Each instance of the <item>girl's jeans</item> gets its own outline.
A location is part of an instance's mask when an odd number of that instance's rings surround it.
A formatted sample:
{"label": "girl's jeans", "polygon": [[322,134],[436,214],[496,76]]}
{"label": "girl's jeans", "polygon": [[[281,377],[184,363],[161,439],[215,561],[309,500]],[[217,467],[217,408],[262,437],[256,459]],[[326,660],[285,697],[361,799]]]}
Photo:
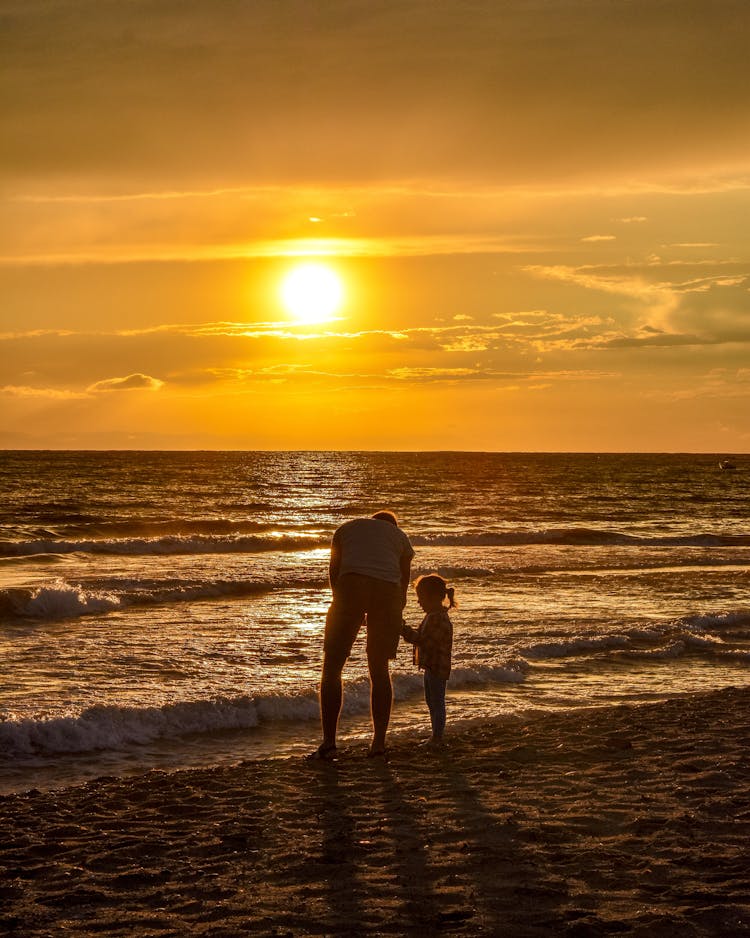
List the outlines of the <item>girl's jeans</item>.
{"label": "girl's jeans", "polygon": [[425,699],[429,710],[432,728],[433,737],[438,738],[442,737],[446,723],[446,689],[447,681],[439,677],[430,670],[424,669],[424,685]]}

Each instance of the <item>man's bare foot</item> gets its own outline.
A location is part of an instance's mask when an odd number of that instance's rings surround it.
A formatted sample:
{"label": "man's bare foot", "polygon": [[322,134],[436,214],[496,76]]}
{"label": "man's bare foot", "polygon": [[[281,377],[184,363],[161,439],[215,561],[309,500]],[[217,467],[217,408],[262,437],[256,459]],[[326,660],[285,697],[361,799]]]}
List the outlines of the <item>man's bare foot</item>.
{"label": "man's bare foot", "polygon": [[306,756],[305,759],[309,761],[325,761],[329,762],[335,760],[337,756],[337,748],[335,744],[320,743],[322,744],[314,751]]}

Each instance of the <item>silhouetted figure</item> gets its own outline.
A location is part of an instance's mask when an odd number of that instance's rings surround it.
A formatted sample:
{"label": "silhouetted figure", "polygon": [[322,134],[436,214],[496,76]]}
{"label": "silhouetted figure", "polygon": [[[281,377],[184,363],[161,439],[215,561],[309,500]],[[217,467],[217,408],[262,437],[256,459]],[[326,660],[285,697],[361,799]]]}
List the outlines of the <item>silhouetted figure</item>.
{"label": "silhouetted figure", "polygon": [[373,735],[369,755],[383,755],[392,704],[392,688],[388,662],[396,656],[414,552],[407,536],[399,527],[393,512],[381,511],[369,518],[360,518],[345,523],[336,530],[332,541],[329,574],[333,597],[326,619],[320,701],[323,742],[311,757],[332,760],[336,753],[336,735],[343,697],[342,671],[363,621],[367,623],[367,656],[371,687],[371,708]]}
{"label": "silhouetted figure", "polygon": [[446,581],[436,573],[419,577],[415,585],[418,603],[426,614],[417,630],[404,623],[402,629],[403,638],[414,645],[414,663],[424,671],[424,683],[425,699],[429,710],[432,730],[431,745],[441,746],[446,722],[446,685],[450,674],[453,634],[453,627],[443,600],[448,599],[449,608],[455,607],[454,589],[447,586]]}

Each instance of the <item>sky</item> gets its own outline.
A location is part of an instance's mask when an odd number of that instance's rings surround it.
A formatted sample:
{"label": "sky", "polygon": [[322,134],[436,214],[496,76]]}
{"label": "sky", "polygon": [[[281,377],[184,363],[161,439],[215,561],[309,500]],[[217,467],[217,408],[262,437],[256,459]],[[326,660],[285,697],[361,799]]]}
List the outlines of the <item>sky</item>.
{"label": "sky", "polygon": [[[3,139],[0,160],[0,448],[450,450],[519,451],[669,451],[747,453],[750,449],[750,7],[745,0],[329,0],[0,0],[0,47]],[[324,315],[294,312],[281,299],[286,276],[314,261],[339,280],[343,302]]]}

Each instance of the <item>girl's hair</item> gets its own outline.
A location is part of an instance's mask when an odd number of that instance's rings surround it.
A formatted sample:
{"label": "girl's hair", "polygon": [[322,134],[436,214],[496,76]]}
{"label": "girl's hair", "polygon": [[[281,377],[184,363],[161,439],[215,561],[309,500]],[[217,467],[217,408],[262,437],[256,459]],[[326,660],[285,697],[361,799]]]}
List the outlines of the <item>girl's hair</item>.
{"label": "girl's hair", "polygon": [[445,579],[436,573],[419,576],[414,585],[417,592],[422,590],[438,596],[441,600],[447,597],[449,602],[449,608],[453,608],[457,606],[454,596],[454,588],[448,586]]}

